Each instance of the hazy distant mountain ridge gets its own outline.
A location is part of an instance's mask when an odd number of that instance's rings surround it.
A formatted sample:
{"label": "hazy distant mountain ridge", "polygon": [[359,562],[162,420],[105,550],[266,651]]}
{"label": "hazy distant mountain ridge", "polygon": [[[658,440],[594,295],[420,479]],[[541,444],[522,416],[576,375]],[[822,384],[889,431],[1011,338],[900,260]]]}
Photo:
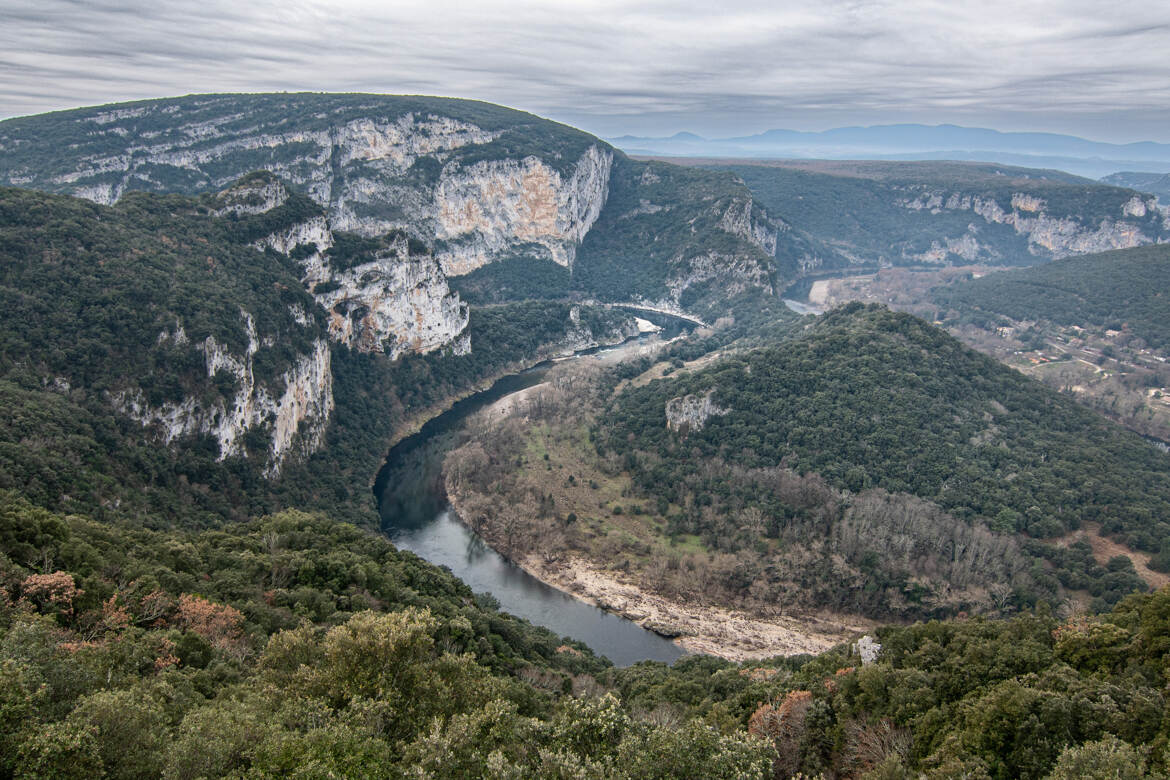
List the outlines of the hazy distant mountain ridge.
{"label": "hazy distant mountain ridge", "polygon": [[1103,182],[1118,186],[1125,187],[1153,194],[1162,201],[1170,203],[1170,174],[1164,174],[1127,171],[1111,174],[1102,178]]}
{"label": "hazy distant mountain ridge", "polygon": [[1104,143],[1056,133],[1009,132],[950,125],[895,124],[864,127],[843,127],[817,132],[776,129],[750,136],[708,139],[689,133],[680,133],[665,138],[626,136],[609,139],[616,146],[631,154],[659,154],[689,156],[792,158],[965,160],[991,161],[1024,166],[1057,168],[1096,178],[1118,170],[1170,172],[1170,144],[1143,142],[1124,144]]}

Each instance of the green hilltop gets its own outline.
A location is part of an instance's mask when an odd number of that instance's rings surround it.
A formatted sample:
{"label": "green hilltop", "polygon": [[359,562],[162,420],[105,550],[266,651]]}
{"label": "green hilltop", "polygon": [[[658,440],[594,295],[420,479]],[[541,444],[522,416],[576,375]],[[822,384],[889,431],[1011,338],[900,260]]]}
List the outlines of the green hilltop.
{"label": "green hilltop", "polygon": [[[668,518],[671,534],[699,536],[709,548],[751,551],[756,539],[741,536],[734,520],[752,507],[763,512],[762,534],[786,544],[807,544],[842,522],[836,514],[873,492],[922,498],[939,509],[921,532],[920,544],[935,545],[950,521],[938,515],[944,512],[967,526],[985,526],[1000,534],[1020,534],[1023,553],[1054,566],[1022,571],[1016,595],[1024,603],[1053,597],[1061,586],[1077,589],[1089,586],[1093,594],[1115,602],[1139,584],[1130,568],[1107,572],[1075,548],[1045,541],[1092,524],[1134,548],[1160,553],[1170,515],[1170,459],[1138,437],[979,353],[919,319],[871,305],[852,304],[827,314],[805,331],[775,345],[728,356],[708,367],[621,392],[598,421],[598,451],[614,454],[648,496],[676,509]],[[848,555],[879,584],[884,576],[908,589],[919,565],[898,558],[895,543],[883,548],[882,535],[898,533],[887,509]],[[819,599],[839,606],[857,597],[870,610],[883,610],[890,597],[867,599],[851,594],[847,580],[818,577]],[[701,424],[665,425],[670,402],[706,398],[713,410]],[[811,498],[775,487],[785,479],[814,474],[844,496],[811,485]],[[752,568],[745,581],[766,573]]]}
{"label": "green hilltop", "polygon": [[1018,321],[1046,320],[1058,325],[1128,331],[1151,347],[1163,350],[1170,346],[1170,245],[1157,245],[1068,258],[1029,268],[997,273],[937,290],[933,298],[940,306],[961,312],[967,317],[1009,318]]}

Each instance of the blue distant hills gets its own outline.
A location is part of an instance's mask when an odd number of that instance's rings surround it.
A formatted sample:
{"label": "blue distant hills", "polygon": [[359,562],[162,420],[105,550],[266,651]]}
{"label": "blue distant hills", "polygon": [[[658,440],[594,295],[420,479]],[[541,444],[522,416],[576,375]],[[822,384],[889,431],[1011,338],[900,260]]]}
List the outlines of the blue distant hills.
{"label": "blue distant hills", "polygon": [[629,154],[702,157],[924,160],[974,160],[1038,168],[1054,168],[1097,179],[1119,171],[1170,174],[1170,144],[1147,142],[1123,144],[1104,143],[1064,134],[1028,132],[1003,132],[992,129],[952,125],[894,124],[864,127],[856,126],[813,132],[775,129],[751,136],[710,139],[685,131],[661,138],[626,135],[608,140]]}

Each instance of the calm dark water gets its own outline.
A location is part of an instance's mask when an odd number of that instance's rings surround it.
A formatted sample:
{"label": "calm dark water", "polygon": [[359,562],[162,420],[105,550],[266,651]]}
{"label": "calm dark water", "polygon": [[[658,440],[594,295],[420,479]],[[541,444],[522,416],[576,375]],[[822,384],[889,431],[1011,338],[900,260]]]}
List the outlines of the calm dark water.
{"label": "calm dark water", "polygon": [[[505,559],[459,522],[447,505],[441,477],[442,458],[449,449],[459,443],[461,424],[469,415],[511,393],[540,383],[552,364],[546,363],[524,372],[501,379],[493,387],[464,400],[424,425],[419,433],[394,446],[375,483],[383,529],[399,548],[408,550],[435,564],[445,566],[478,593],[490,593],[505,611],[585,643],[621,667],[643,660],[673,661],[685,654],[677,645],[631,622],[584,603],[544,584]],[[679,334],[686,323],[664,321],[655,316],[654,321],[667,328],[664,338]],[[589,359],[588,354],[609,351],[593,350],[571,359]]]}

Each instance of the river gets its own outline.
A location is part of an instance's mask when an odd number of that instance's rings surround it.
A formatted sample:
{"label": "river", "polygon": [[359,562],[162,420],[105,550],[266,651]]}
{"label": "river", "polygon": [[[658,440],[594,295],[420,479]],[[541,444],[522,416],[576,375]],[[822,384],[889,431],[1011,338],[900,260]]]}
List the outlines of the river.
{"label": "river", "polygon": [[[441,473],[443,455],[459,442],[462,421],[481,408],[542,381],[553,362],[548,361],[528,370],[502,378],[489,388],[455,404],[451,409],[427,422],[420,431],[392,448],[374,484],[383,528],[396,545],[438,565],[445,566],[478,593],[490,593],[503,610],[586,644],[622,667],[645,659],[671,662],[685,654],[676,644],[631,622],[576,599],[539,581],[498,554],[459,521],[447,504]],[[620,346],[585,351],[571,360],[616,359],[648,338],[640,337]],[[660,337],[671,338],[690,326],[673,318],[654,317],[658,324],[667,327]]]}

